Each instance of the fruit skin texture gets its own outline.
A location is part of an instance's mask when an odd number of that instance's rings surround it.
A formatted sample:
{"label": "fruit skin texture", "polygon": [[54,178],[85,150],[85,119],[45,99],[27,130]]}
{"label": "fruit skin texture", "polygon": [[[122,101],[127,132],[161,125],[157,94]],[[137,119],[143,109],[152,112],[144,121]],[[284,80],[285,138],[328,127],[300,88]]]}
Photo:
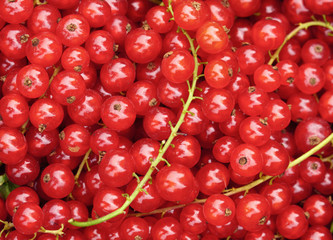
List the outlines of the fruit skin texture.
{"label": "fruit skin texture", "polygon": [[297,239],[304,235],[308,228],[308,221],[306,217],[302,208],[296,205],[290,205],[281,213],[277,216],[276,225],[277,229],[280,234],[286,238],[291,239]]}

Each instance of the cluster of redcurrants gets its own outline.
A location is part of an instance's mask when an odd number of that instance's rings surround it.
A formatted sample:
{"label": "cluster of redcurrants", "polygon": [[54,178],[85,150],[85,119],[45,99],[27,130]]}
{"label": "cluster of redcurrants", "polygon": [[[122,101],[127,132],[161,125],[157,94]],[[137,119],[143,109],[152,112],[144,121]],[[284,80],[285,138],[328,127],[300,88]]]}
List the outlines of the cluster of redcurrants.
{"label": "cluster of redcurrants", "polygon": [[[0,159],[1,163],[0,188],[0,221],[3,225],[0,239],[75,240],[133,239],[138,240],[212,240],[225,238],[254,240],[280,238],[310,240],[333,240],[329,228],[333,216],[332,199],[327,197],[333,193],[332,147],[330,143],[291,168],[294,159],[312,149],[332,134],[333,110],[333,60],[330,60],[333,43],[333,2],[329,0],[247,0],[185,0],[158,1],[138,0],[47,0],[0,0],[0,96]],[[98,219],[113,212],[115,216],[97,225],[90,226],[88,219]],[[87,222],[85,229],[76,227],[74,222]],[[264,181],[266,174],[271,181],[256,186],[255,181]],[[130,207],[119,210],[125,204]],[[134,199],[129,196],[137,193]]]}

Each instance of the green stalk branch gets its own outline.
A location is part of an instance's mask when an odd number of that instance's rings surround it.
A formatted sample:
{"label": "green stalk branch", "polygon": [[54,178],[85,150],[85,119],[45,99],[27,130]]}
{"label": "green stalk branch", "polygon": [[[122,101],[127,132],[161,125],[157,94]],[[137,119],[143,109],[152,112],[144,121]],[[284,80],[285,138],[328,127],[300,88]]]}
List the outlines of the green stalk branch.
{"label": "green stalk branch", "polygon": [[[88,167],[90,166],[88,164],[88,159],[91,152],[92,151],[91,148],[85,153],[83,160],[81,162],[76,174],[74,178],[75,180],[75,182],[77,182],[79,178],[84,166],[86,165]],[[89,171],[91,170],[88,168],[88,172]]]}
{"label": "green stalk branch", "polygon": [[[161,161],[163,161],[163,156],[164,154],[171,144],[179,129],[184,120],[186,114],[190,104],[194,98],[194,92],[196,88],[196,83],[198,79],[198,70],[199,64],[195,46],[194,45],[193,40],[185,30],[181,29],[182,33],[186,36],[190,44],[190,48],[194,59],[195,65],[193,75],[192,85],[190,86],[188,99],[186,101],[183,105],[183,110],[176,125],[172,127],[172,130],[169,137],[166,141],[162,141],[161,148],[157,157],[151,164],[150,168],[137,186],[133,193],[127,197],[125,202],[120,208],[113,212],[109,214],[93,220],[85,222],[77,222],[72,219],[68,221],[73,225],[79,227],[86,227],[94,225],[99,224],[112,218],[124,213],[126,208],[130,205],[143,188],[146,183],[150,179],[153,172]],[[169,0],[169,12],[173,15],[171,4],[171,0]]]}
{"label": "green stalk branch", "polygon": [[268,63],[268,65],[272,65],[274,62],[274,61],[279,59],[279,55],[282,49],[287,42],[297,34],[300,30],[310,28],[308,27],[315,26],[319,26],[324,27],[330,29],[333,33],[333,26],[331,26],[329,22],[315,21],[309,21],[311,22],[301,23],[300,22],[299,26],[289,33],[285,38],[283,42],[280,46],[274,53],[271,57]]}
{"label": "green stalk branch", "polygon": [[[322,148],[333,140],[333,133],[332,133],[325,139],[320,143],[313,148],[296,159],[289,164],[287,168],[291,168],[295,166],[314,154]],[[238,188],[226,189],[223,193],[224,195],[229,196],[242,192],[246,192],[255,187],[268,180],[273,178],[273,176],[263,176],[255,181],[254,181],[249,184],[242,186]],[[164,213],[171,210],[185,207],[187,205],[185,204],[180,204],[182,205],[177,205],[159,209],[157,209],[151,212],[147,213],[136,213],[129,215],[131,216],[135,216],[137,217],[149,215],[161,213]],[[191,203],[202,203],[206,202],[207,199],[197,199]]]}

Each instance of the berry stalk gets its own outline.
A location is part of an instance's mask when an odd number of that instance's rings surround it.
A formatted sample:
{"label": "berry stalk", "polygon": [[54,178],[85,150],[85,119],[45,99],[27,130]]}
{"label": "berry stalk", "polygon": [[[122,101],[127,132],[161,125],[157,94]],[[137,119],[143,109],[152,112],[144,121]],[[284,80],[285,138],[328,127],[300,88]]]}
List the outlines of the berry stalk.
{"label": "berry stalk", "polygon": [[[299,26],[289,33],[285,38],[283,42],[279,47],[274,53],[271,57],[268,63],[268,65],[272,65],[273,64],[275,60],[279,61],[279,55],[282,49],[287,42],[297,34],[300,30],[310,28],[308,27],[315,26],[319,26],[324,27],[330,29],[333,33],[333,26],[331,26],[329,22],[325,21],[326,22],[318,21],[312,21],[304,23],[299,23]],[[326,19],[325,17],[324,19]]]}
{"label": "berry stalk", "polygon": [[[183,110],[180,116],[178,121],[175,126],[170,125],[171,131],[169,138],[165,142],[165,140],[162,141],[158,156],[156,158],[152,163],[149,169],[143,178],[138,184],[134,192],[130,195],[126,196],[126,200],[124,204],[120,208],[113,212],[109,214],[93,220],[85,222],[79,222],[72,220],[74,219],[69,220],[69,223],[75,226],[80,227],[86,227],[94,225],[99,224],[112,218],[124,213],[126,208],[128,207],[140,192],[140,191],[151,177],[152,174],[156,167],[161,161],[165,161],[163,156],[171,144],[173,140],[177,135],[179,129],[184,120],[185,116],[188,112],[189,104],[195,99],[194,92],[196,88],[196,83],[199,78],[198,73],[199,62],[198,61],[197,52],[198,48],[195,48],[193,40],[189,35],[184,29],[180,29],[185,36],[188,40],[190,44],[190,49],[192,53],[194,59],[195,65],[193,73],[193,77],[192,84],[188,82],[189,86],[189,95],[187,100],[183,105]],[[170,4],[171,0],[169,0],[169,5],[168,9],[173,16],[173,12]]]}

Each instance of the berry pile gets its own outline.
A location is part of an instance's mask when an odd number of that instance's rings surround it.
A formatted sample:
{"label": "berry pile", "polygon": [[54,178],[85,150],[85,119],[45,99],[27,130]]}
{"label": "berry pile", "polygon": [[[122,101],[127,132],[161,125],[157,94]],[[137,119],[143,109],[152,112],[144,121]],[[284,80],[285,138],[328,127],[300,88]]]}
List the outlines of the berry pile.
{"label": "berry pile", "polygon": [[333,0],[71,0],[0,0],[0,196],[0,239],[17,240],[207,240],[230,239],[263,240],[279,239],[332,240],[333,224],[332,194],[333,188]]}

